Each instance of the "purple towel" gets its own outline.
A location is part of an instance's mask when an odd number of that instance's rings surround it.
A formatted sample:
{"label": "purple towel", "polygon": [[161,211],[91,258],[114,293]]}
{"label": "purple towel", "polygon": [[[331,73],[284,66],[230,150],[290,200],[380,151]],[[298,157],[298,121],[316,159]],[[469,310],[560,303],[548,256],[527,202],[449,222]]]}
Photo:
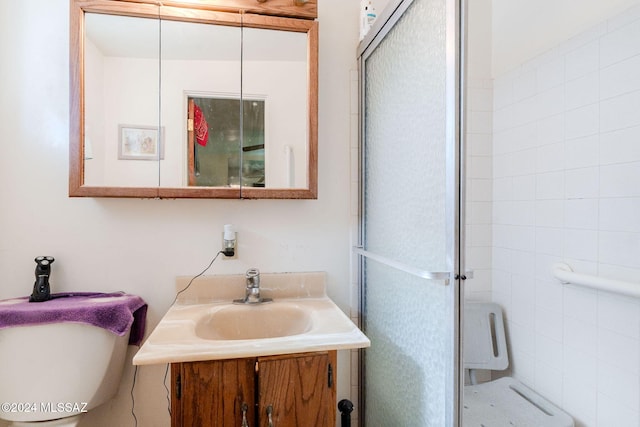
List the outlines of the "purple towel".
{"label": "purple towel", "polygon": [[44,302],[28,302],[29,297],[18,298],[0,301],[0,328],[61,322],[77,322],[89,324],[106,329],[122,337],[130,328],[129,344],[139,345],[143,338],[145,329],[147,305],[141,297],[121,292],[107,293],[70,292],[51,294],[52,299]]}

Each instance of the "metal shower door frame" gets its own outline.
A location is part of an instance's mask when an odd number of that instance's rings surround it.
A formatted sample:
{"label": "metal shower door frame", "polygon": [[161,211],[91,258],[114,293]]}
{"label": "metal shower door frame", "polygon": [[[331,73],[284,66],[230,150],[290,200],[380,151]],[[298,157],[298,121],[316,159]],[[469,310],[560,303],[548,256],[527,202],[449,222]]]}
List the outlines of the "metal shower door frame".
{"label": "metal shower door frame", "polygon": [[[446,248],[448,264],[453,267],[451,271],[426,271],[395,261],[365,250],[364,198],[365,150],[366,131],[364,115],[366,75],[365,62],[415,0],[390,0],[383,14],[378,16],[377,20],[360,44],[357,52],[359,71],[359,184],[358,204],[359,214],[358,244],[354,249],[354,254],[358,256],[358,275],[360,310],[360,324],[364,326],[364,289],[363,276],[365,259],[370,259],[406,273],[425,279],[443,280],[454,305],[449,321],[454,332],[450,344],[453,350],[453,359],[454,372],[450,373],[445,397],[453,400],[453,409],[446,417],[446,427],[462,427],[462,391],[464,385],[462,347],[463,284],[469,274],[465,267],[464,243],[465,203],[465,118],[464,114],[466,66],[465,60],[466,34],[466,0],[446,0],[446,60],[447,64],[446,77],[446,195],[446,225],[448,238]],[[365,398],[366,388],[364,374],[365,366],[364,349],[360,349],[359,362],[359,382],[362,390],[359,395],[359,405],[362,415],[366,411]],[[358,423],[363,427],[365,417],[361,415]]]}

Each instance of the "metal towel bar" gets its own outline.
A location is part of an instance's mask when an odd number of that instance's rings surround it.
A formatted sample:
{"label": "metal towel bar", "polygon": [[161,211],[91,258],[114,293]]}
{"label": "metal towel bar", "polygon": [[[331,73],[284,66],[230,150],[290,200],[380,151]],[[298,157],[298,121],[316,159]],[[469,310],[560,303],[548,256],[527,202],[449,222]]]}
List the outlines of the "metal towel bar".
{"label": "metal towel bar", "polygon": [[554,263],[552,267],[552,273],[561,283],[566,284],[570,283],[594,289],[617,293],[620,294],[640,298],[640,283],[629,282],[585,274],[575,273],[571,267],[564,263]]}

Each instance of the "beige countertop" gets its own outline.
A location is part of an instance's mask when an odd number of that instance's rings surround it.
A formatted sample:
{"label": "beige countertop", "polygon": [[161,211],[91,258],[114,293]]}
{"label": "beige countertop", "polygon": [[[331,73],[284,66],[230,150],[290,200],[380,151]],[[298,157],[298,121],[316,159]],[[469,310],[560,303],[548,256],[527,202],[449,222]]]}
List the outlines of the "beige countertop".
{"label": "beige countertop", "polygon": [[[361,348],[370,346],[369,340],[325,293],[325,274],[321,272],[303,273],[261,274],[261,297],[273,298],[273,302],[259,305],[233,305],[232,300],[244,297],[245,281],[244,275],[203,276],[193,281],[187,289],[179,293],[177,299],[133,358],[134,365],[160,364],[191,361],[238,358],[319,351]],[[236,329],[260,332],[272,327],[270,320],[279,316],[285,320],[279,322],[291,327],[291,334],[284,332],[281,336],[247,339],[227,339],[225,334],[214,333],[213,329],[235,333]],[[179,291],[185,289],[191,278],[180,277],[176,286]],[[225,319],[222,325],[220,319]]]}

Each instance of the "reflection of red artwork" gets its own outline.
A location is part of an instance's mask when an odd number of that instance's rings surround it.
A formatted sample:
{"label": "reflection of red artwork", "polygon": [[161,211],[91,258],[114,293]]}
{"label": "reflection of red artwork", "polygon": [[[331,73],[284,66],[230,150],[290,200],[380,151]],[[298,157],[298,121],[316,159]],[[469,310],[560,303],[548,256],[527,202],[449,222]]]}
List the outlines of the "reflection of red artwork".
{"label": "reflection of red artwork", "polygon": [[194,105],[194,130],[196,138],[197,143],[202,146],[206,146],[208,139],[208,125],[201,109],[196,105]]}

